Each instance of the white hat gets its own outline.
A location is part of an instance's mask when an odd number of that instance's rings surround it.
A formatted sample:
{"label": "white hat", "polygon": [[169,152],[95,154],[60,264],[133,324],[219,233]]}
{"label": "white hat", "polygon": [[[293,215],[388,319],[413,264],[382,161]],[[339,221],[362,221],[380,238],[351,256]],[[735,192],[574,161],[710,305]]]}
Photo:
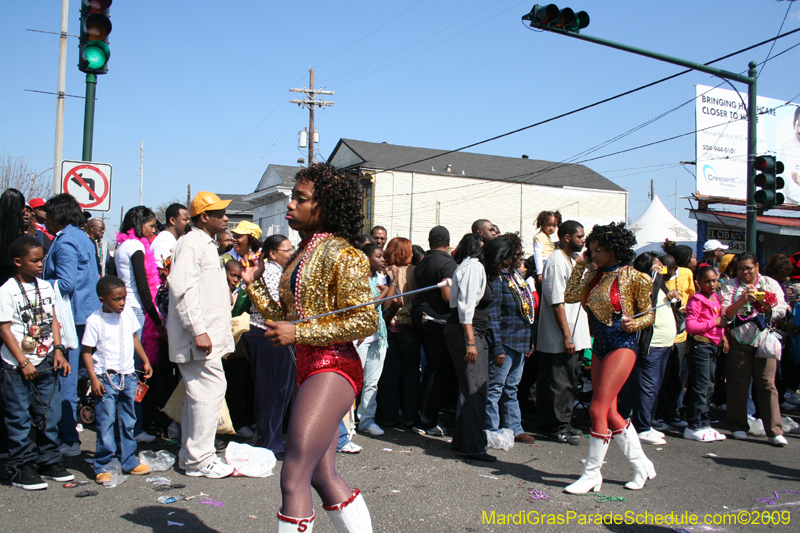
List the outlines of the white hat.
{"label": "white hat", "polygon": [[729,246],[723,244],[718,240],[713,239],[705,242],[703,248],[703,252],[706,252],[718,250],[718,249],[725,250],[729,248]]}

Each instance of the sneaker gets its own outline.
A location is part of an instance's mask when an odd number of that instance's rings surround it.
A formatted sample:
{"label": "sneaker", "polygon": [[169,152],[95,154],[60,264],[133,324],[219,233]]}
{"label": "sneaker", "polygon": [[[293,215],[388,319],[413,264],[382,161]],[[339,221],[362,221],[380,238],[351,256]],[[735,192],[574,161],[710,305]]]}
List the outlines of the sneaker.
{"label": "sneaker", "polygon": [[341,447],[337,447],[337,452],[341,453],[350,454],[356,454],[362,452],[362,447],[356,444],[349,440],[348,443]]}
{"label": "sneaker", "polygon": [[707,428],[710,435],[717,441],[723,441],[727,439],[727,437],[723,434],[714,429],[709,427],[710,428]]}
{"label": "sneaker", "polygon": [[666,440],[661,436],[660,436],[651,429],[647,431],[638,433],[639,441],[644,444],[662,445],[666,444]]}
{"label": "sneaker", "polygon": [[584,435],[584,432],[571,426],[572,425],[568,425],[566,430],[564,431],[569,434],[580,437]]}
{"label": "sneaker", "polygon": [[134,440],[138,443],[150,443],[155,441],[156,437],[147,433],[143,431],[138,434],[134,436]]}
{"label": "sneaker", "polygon": [[79,432],[83,432],[84,430],[84,426],[80,423],[79,422],[76,426],[76,431]]}
{"label": "sneaker", "polygon": [[693,429],[689,427],[685,427],[683,435],[685,439],[698,441],[701,442],[712,442],[717,440],[709,430],[711,428],[703,428]]}
{"label": "sneaker", "polygon": [[782,402],[779,406],[782,411],[791,411],[795,410],[799,407],[798,406],[794,404],[787,401]]}
{"label": "sneaker", "polygon": [[446,436],[449,431],[441,426],[437,425],[430,428],[423,428],[416,426],[412,427],[412,431],[421,435],[428,435],[442,437]]}
{"label": "sneaker", "polygon": [[652,423],[652,429],[658,430],[659,432],[663,431],[667,431],[671,429],[663,420],[654,420]]}
{"label": "sneaker", "polygon": [[688,423],[686,421],[679,419],[678,419],[670,421],[666,423],[673,428],[679,429],[688,427]]}
{"label": "sneaker", "polygon": [[20,488],[30,491],[47,489],[48,485],[37,473],[36,467],[32,464],[25,464],[16,472],[12,478],[12,486]]}
{"label": "sneaker", "polygon": [[81,455],[80,443],[77,442],[72,444],[62,444],[60,447],[60,451],[63,456],[68,457],[76,457]]}
{"label": "sneaker", "polygon": [[561,432],[551,435],[551,438],[556,441],[561,443],[565,443],[574,446],[578,446],[580,443],[580,437],[575,435],[570,434],[566,432]]}
{"label": "sneaker", "polygon": [[147,465],[142,464],[138,464],[134,469],[129,472],[128,473],[128,474],[135,475],[146,475],[151,473],[151,467]]}
{"label": "sneaker", "polygon": [[784,436],[782,435],[777,435],[779,436],[771,437],[769,438],[769,442],[774,446],[781,447],[786,446],[788,443]]}
{"label": "sneaker", "polygon": [[66,482],[74,480],[75,476],[66,470],[61,463],[57,463],[44,466],[39,466],[38,471],[39,476],[45,479],[50,479],[59,482]]}
{"label": "sneaker", "polygon": [[652,427],[651,428],[649,431],[651,434],[663,439],[664,437],[665,439],[665,434],[662,432]]}
{"label": "sneaker", "polygon": [[95,480],[96,484],[103,484],[112,480],[112,474],[108,472],[102,472],[98,474],[97,473]]}
{"label": "sneaker", "polygon": [[536,440],[532,435],[526,433],[522,433],[514,437],[514,441],[516,442],[528,444],[535,444]]}
{"label": "sneaker", "polygon": [[213,479],[220,479],[231,475],[235,471],[234,467],[220,461],[213,461],[201,469],[197,470],[186,470],[185,474],[190,477],[205,477]]}
{"label": "sneaker", "polygon": [[252,438],[254,434],[254,432],[247,426],[243,426],[236,431],[236,435],[243,438],[248,439]]}
{"label": "sneaker", "polygon": [[800,404],[800,394],[796,391],[787,390],[784,395],[784,399],[788,402],[795,404]]}
{"label": "sneaker", "polygon": [[365,433],[374,436],[381,436],[385,434],[384,430],[379,427],[378,425],[373,423],[365,429],[361,430],[360,429],[361,433]]}
{"label": "sneaker", "polygon": [[733,438],[737,440],[746,440],[748,439],[747,432],[743,431],[733,431],[732,434]]}

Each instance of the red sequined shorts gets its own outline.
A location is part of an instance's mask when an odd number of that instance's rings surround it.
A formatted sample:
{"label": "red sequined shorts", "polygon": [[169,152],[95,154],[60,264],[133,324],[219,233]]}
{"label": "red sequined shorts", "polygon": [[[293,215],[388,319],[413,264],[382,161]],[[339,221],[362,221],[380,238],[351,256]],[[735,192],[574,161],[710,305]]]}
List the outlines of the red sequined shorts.
{"label": "red sequined shorts", "polygon": [[322,347],[300,344],[296,345],[297,384],[299,388],[307,378],[315,374],[323,372],[335,372],[346,378],[352,385],[357,396],[363,384],[363,371],[360,358],[352,342],[345,342]]}

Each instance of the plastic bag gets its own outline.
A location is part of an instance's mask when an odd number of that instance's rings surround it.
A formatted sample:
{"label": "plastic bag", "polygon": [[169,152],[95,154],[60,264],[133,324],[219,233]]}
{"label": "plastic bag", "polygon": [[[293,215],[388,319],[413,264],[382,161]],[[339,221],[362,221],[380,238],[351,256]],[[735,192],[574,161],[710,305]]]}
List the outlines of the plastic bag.
{"label": "plastic bag", "polygon": [[756,357],[767,359],[775,359],[780,360],[782,352],[782,344],[781,342],[782,336],[774,330],[769,330],[763,341],[758,348],[756,352]]}
{"label": "plastic bag", "polygon": [[165,450],[155,451],[148,450],[140,452],[138,457],[141,464],[149,466],[153,472],[160,472],[167,471],[175,462],[175,455]]}
{"label": "plastic bag", "polygon": [[490,448],[500,449],[507,451],[514,446],[514,435],[513,431],[507,428],[504,428],[497,431],[486,430],[487,444]]}
{"label": "plastic bag", "polygon": [[800,433],[800,425],[791,418],[786,416],[782,416],[782,426],[784,434],[791,433]]}
{"label": "plastic bag", "polygon": [[108,488],[112,488],[125,482],[129,476],[123,475],[120,461],[115,457],[103,470],[103,472],[111,473],[111,479],[103,483],[104,486]]}
{"label": "plastic bag", "polygon": [[235,468],[233,476],[260,477],[270,477],[277,462],[275,456],[269,449],[253,447],[248,445],[235,442],[230,442],[225,451],[225,461]]}
{"label": "plastic bag", "polygon": [[748,433],[757,436],[765,436],[766,434],[763,424],[762,420],[750,417],[748,417],[749,430]]}

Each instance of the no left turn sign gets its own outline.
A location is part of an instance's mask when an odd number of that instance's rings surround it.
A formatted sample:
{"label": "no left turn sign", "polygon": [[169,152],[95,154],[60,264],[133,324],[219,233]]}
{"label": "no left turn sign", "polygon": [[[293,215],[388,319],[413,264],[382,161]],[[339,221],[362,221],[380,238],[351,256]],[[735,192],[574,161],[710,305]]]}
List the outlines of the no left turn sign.
{"label": "no left turn sign", "polygon": [[110,164],[64,160],[62,164],[62,173],[63,179],[62,190],[75,197],[82,208],[94,211],[110,211],[110,198],[112,167]]}

